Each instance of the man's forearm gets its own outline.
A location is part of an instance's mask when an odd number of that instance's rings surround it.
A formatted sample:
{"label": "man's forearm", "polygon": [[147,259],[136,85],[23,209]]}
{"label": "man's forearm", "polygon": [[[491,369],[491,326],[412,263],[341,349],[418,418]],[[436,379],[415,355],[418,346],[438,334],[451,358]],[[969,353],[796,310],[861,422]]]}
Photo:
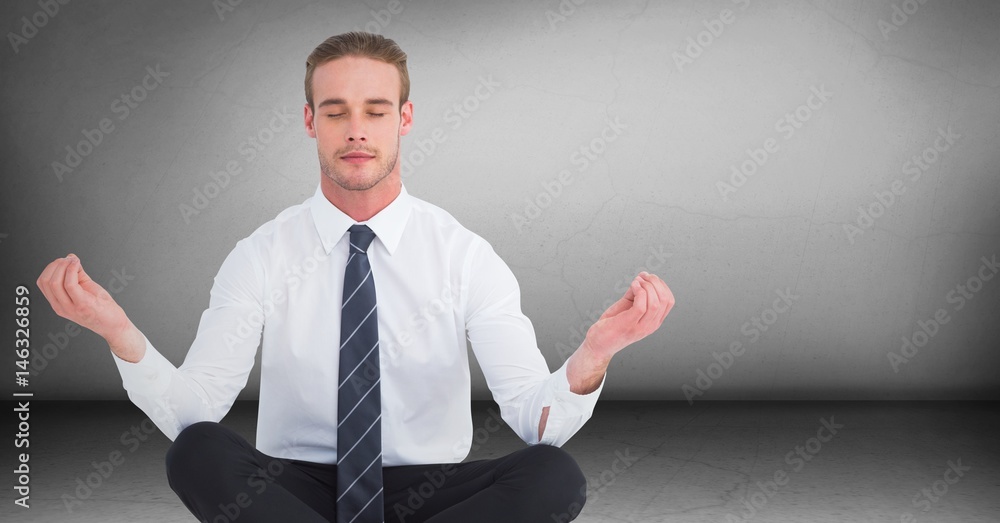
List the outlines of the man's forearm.
{"label": "man's forearm", "polygon": [[582,395],[591,393],[597,390],[602,381],[610,362],[609,358],[598,356],[590,347],[585,340],[581,345],[571,356],[567,364],[567,378],[570,385],[570,391]]}
{"label": "man's forearm", "polygon": [[[571,356],[567,364],[567,379],[570,385],[570,392],[582,395],[596,391],[605,376],[610,360],[599,357],[593,353],[585,341]],[[539,440],[543,436],[550,406],[544,406],[542,412],[539,425]]]}
{"label": "man's forearm", "polygon": [[146,350],[146,343],[145,338],[142,332],[130,322],[129,322],[126,328],[113,336],[107,337],[106,339],[112,352],[121,359],[133,363],[138,363],[143,357]]}

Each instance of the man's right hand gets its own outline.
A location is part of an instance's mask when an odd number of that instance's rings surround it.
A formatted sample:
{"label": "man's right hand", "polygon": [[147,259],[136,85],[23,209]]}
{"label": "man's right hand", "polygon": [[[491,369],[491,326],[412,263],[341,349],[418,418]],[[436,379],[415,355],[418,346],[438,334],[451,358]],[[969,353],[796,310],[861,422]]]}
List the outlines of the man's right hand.
{"label": "man's right hand", "polygon": [[138,362],[145,353],[145,341],[143,335],[131,322],[123,310],[105,289],[92,280],[83,269],[79,258],[71,254],[67,257],[54,260],[43,270],[36,283],[56,313],[60,316],[91,330],[105,339],[117,356],[127,361]]}

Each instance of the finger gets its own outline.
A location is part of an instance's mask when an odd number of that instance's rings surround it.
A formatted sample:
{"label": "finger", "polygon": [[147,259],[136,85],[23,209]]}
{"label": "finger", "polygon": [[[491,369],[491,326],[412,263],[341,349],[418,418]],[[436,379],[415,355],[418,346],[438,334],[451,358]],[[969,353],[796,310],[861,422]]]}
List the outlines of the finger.
{"label": "finger", "polygon": [[615,304],[620,306],[617,311],[609,311],[602,315],[602,319],[606,317],[613,332],[626,333],[633,331],[637,323],[642,316],[645,305],[645,300],[637,294],[643,292],[635,279],[630,284],[628,294],[632,295],[632,301],[620,300]]}
{"label": "finger", "polygon": [[615,316],[626,310],[632,306],[632,301],[621,298],[604,311],[599,319],[602,319]]}
{"label": "finger", "polygon": [[672,309],[675,304],[675,298],[672,292],[666,283],[662,283],[664,300],[663,301],[664,304],[663,311],[660,318],[660,324],[664,321],[666,317]]}
{"label": "finger", "polygon": [[49,280],[54,269],[58,262],[58,259],[46,265],[36,281],[36,285],[41,291],[51,305],[54,301],[54,300],[50,292]]}
{"label": "finger", "polygon": [[644,336],[653,331],[657,326],[654,321],[659,315],[659,298],[652,283],[643,277],[639,283],[645,292],[646,304],[646,309],[642,317],[639,321],[639,327]]}
{"label": "finger", "polygon": [[651,311],[656,309],[656,306],[659,302],[659,298],[656,287],[653,283],[652,279],[654,276],[647,272],[644,271],[639,273],[639,282],[642,288],[646,290],[647,298],[647,310]]}
{"label": "finger", "polygon": [[84,302],[86,294],[79,284],[79,272],[81,271],[79,259],[74,256],[68,265],[65,274],[64,287],[71,302],[72,306],[77,307],[81,306]]}
{"label": "finger", "polygon": [[645,288],[643,288],[640,282],[641,278],[633,279],[630,289],[634,296],[633,305],[629,310],[629,317],[633,325],[638,323],[646,312],[648,305]]}
{"label": "finger", "polygon": [[93,284],[98,286],[89,275],[85,270],[82,265],[82,260],[77,259],[77,264],[79,284],[88,295],[94,295],[93,288],[90,284]]}
{"label": "finger", "polygon": [[622,297],[609,307],[601,317],[606,317],[615,316],[631,307],[634,300],[634,293],[630,284],[626,290]]}
{"label": "finger", "polygon": [[642,275],[651,283],[658,298],[658,312],[655,323],[659,326],[672,308],[675,302],[674,296],[664,281],[654,274],[643,272]]}
{"label": "finger", "polygon": [[58,262],[49,279],[50,291],[55,302],[53,306],[57,313],[61,316],[66,317],[66,313],[70,310],[72,303],[64,288],[65,272],[70,260],[66,258],[61,258]]}
{"label": "finger", "polygon": [[659,298],[660,309],[656,324],[661,324],[675,303],[675,300],[673,295],[669,288],[663,280],[654,274],[648,274],[648,278],[653,285]]}
{"label": "finger", "polygon": [[[630,284],[626,290],[624,295],[623,297],[628,300],[634,300],[635,298],[635,293],[633,285]],[[635,278],[633,278],[633,283],[635,280]]]}

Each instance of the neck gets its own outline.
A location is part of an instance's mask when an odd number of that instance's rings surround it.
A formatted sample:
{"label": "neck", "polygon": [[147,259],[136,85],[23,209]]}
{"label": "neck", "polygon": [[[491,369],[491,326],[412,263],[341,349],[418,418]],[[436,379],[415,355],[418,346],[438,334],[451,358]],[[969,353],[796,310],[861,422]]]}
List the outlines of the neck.
{"label": "neck", "polygon": [[390,204],[401,193],[401,180],[398,172],[393,172],[367,190],[358,191],[345,189],[325,176],[321,176],[321,190],[328,201],[357,222],[365,222]]}

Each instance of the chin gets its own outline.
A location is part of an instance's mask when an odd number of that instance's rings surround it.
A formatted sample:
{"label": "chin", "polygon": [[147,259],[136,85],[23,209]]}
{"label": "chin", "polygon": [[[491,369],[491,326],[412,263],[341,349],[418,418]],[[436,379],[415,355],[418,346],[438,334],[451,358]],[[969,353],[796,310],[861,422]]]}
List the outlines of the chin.
{"label": "chin", "polygon": [[339,185],[347,190],[356,191],[362,191],[367,190],[377,185],[378,181],[373,178],[375,177],[350,177],[342,180],[343,183],[339,183]]}

